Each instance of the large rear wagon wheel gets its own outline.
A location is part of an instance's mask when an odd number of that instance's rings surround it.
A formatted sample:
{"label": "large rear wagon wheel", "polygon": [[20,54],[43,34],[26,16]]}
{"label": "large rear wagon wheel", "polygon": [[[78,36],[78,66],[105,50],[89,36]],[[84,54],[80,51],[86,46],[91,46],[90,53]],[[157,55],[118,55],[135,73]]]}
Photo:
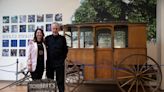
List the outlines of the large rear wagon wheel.
{"label": "large rear wagon wheel", "polygon": [[161,84],[162,79],[162,75],[160,67],[156,61],[150,57],[145,55],[139,54],[134,54],[125,58],[117,65],[116,72],[116,81],[118,86],[121,90],[123,92],[156,92],[159,88]]}

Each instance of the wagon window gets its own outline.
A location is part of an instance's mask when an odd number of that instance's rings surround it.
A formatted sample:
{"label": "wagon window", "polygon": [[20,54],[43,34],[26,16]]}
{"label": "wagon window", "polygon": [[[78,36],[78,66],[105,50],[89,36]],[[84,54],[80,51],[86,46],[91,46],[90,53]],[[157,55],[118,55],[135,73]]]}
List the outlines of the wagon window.
{"label": "wagon window", "polygon": [[93,48],[93,28],[91,27],[84,27],[80,28],[80,48]]}
{"label": "wagon window", "polygon": [[114,37],[114,48],[124,48],[128,47],[128,27],[126,26],[115,26]]}
{"label": "wagon window", "polygon": [[77,29],[78,31],[77,27],[69,27],[67,31],[65,33],[67,42],[67,46],[71,47],[72,48],[78,48],[78,33]]}
{"label": "wagon window", "polygon": [[97,30],[97,47],[100,48],[111,48],[112,46],[112,42],[111,38],[112,40],[111,30],[106,28],[101,29]]}

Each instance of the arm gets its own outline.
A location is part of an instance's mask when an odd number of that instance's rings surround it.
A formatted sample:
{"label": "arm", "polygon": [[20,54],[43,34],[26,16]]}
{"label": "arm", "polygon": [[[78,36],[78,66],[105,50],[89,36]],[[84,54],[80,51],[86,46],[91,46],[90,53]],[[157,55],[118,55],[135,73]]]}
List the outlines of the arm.
{"label": "arm", "polygon": [[27,66],[29,71],[32,71],[32,67],[31,56],[32,42],[33,41],[30,41],[27,49]]}
{"label": "arm", "polygon": [[64,55],[64,59],[66,59],[68,51],[68,47],[67,44],[65,37],[63,37],[63,49]]}

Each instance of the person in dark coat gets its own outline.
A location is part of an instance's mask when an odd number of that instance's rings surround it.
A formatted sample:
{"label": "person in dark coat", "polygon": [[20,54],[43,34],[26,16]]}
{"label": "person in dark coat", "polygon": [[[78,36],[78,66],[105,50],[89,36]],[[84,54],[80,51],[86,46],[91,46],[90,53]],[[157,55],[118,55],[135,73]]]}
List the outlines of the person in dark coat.
{"label": "person in dark coat", "polygon": [[60,26],[58,23],[52,23],[51,26],[52,35],[50,35],[45,38],[45,42],[47,47],[47,62],[46,67],[47,65],[46,70],[47,70],[46,74],[48,79],[54,79],[54,72],[56,72],[56,79],[59,91],[60,92],[64,92],[64,88],[65,88],[64,84],[65,68],[65,58],[66,60],[68,50],[65,37],[60,35],[59,36]]}

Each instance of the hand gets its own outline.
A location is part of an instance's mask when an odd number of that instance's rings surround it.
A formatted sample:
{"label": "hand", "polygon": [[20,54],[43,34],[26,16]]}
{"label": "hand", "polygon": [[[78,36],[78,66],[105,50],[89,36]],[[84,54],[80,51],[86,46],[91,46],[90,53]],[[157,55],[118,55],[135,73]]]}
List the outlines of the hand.
{"label": "hand", "polygon": [[28,67],[28,71],[31,72],[32,72],[32,65],[29,65]]}

